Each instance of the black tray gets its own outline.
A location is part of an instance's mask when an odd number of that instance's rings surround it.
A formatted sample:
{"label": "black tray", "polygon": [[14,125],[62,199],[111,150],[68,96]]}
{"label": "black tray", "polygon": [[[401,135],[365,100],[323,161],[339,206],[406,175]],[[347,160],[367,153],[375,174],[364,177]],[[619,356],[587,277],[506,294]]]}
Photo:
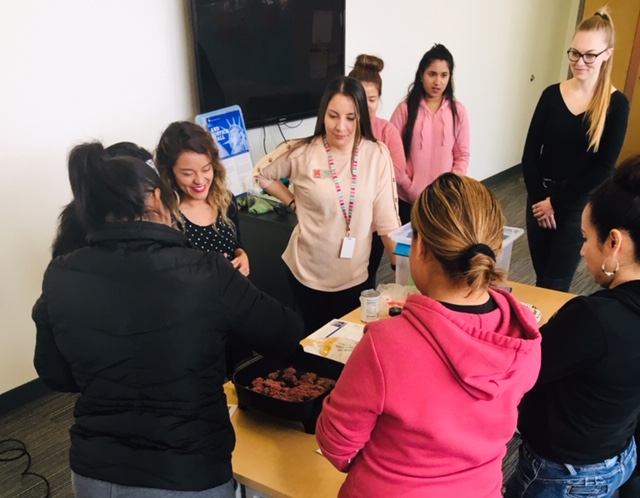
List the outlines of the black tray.
{"label": "black tray", "polygon": [[324,398],[328,395],[331,389],[317,397],[306,401],[296,402],[277,399],[251,390],[253,380],[258,377],[266,378],[268,374],[277,370],[282,370],[290,366],[304,372],[315,372],[318,376],[337,380],[343,370],[344,364],[317,355],[300,351],[291,357],[284,359],[265,358],[259,356],[248,361],[239,367],[234,374],[232,380],[237,392],[239,409],[253,409],[288,420],[302,422],[306,433],[314,434],[317,419],[321,411]]}

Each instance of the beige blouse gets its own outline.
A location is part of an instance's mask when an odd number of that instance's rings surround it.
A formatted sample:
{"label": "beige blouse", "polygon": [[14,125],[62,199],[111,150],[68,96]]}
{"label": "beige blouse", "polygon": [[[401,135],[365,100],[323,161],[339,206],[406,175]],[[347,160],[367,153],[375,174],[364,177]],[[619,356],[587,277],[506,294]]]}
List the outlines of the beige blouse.
{"label": "beige blouse", "polygon": [[[355,201],[349,235],[356,239],[353,257],[349,259],[339,257],[343,239],[347,233],[347,226],[341,208],[322,139],[318,137],[309,144],[299,147],[289,154],[292,144],[285,144],[258,162],[254,171],[254,177],[262,188],[268,187],[274,180],[287,177],[293,185],[298,222],[282,257],[297,280],[309,288],[329,292],[344,290],[360,284],[366,280],[373,227],[383,236],[400,226],[395,179],[392,161],[388,149],[384,144],[363,139],[359,147],[358,174],[356,184]],[[351,155],[340,155],[333,153],[335,166],[347,210],[351,185]]]}

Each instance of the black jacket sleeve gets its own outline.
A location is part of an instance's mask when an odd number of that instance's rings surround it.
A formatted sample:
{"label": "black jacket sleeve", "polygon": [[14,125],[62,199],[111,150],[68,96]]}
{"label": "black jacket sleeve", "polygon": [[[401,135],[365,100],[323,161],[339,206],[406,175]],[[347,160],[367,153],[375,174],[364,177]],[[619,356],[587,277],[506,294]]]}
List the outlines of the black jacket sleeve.
{"label": "black jacket sleeve", "polygon": [[617,91],[612,94],[603,132],[597,152],[590,154],[588,165],[584,174],[580,175],[575,181],[568,182],[565,187],[553,192],[551,196],[551,206],[562,206],[565,202],[573,199],[586,197],[604,181],[613,171],[625,140],[630,108],[629,102],[625,95]]}
{"label": "black jacket sleeve", "polygon": [[607,347],[604,329],[597,317],[593,314],[587,298],[578,296],[567,303],[544,325],[540,329],[542,336],[542,364],[537,384],[544,384],[575,373],[593,360],[606,354]]}
{"label": "black jacket sleeve", "polygon": [[544,132],[548,114],[550,109],[549,100],[549,92],[547,88],[542,94],[535,109],[528,131],[522,158],[522,162],[523,174],[528,194],[534,204],[546,198],[548,194],[542,185],[542,176],[540,172],[539,160],[544,139]]}
{"label": "black jacket sleeve", "polygon": [[32,318],[36,325],[36,342],[34,360],[34,365],[39,376],[44,383],[49,387],[54,390],[62,392],[80,392],[73,377],[70,367],[58,348],[55,342],[52,329],[48,317],[47,304],[43,295],[38,299],[33,308],[32,313]]}
{"label": "black jacket sleeve", "polygon": [[300,316],[271,297],[258,290],[252,283],[235,269],[221,256],[217,254],[209,254],[217,259],[212,263],[217,267],[217,279],[216,284],[219,290],[219,295],[215,298],[220,300],[226,327],[231,333],[235,334],[257,352],[263,355],[284,357],[290,355],[296,348],[304,335],[304,325]]}

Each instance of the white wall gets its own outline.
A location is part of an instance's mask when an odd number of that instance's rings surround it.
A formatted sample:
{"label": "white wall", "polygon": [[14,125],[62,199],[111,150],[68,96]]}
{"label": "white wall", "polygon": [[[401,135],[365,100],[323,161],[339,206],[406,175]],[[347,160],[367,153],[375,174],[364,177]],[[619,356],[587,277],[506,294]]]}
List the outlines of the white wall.
{"label": "white wall", "polygon": [[[93,137],[108,144],[128,139],[152,150],[163,128],[171,121],[194,118],[196,110],[187,5],[185,0],[22,0],[5,4],[0,19],[0,131],[0,205],[3,216],[3,277],[0,281],[0,394],[35,378],[33,367],[34,328],[30,318],[30,309],[37,297],[60,207],[70,198],[65,169],[66,156],[71,146]],[[469,109],[472,143],[471,176],[483,179],[518,163],[529,118],[543,88],[567,74],[564,56],[580,0],[501,0],[436,2],[412,0],[347,0],[347,62],[350,66],[359,52],[376,53],[386,61],[381,116],[388,118],[396,105],[404,96],[422,55],[435,41],[445,44],[456,57],[456,97]],[[311,134],[315,120],[305,120],[297,129],[282,128],[288,139]],[[253,160],[262,156],[262,129],[249,131]],[[276,127],[266,129],[267,151],[282,141]]]}
{"label": "white wall", "polygon": [[[454,77],[456,98],[466,106],[470,117],[471,137],[471,157],[469,175],[479,179],[484,179],[519,163],[526,131],[537,100],[545,87],[566,77],[568,68],[565,51],[569,46],[576,22],[579,0],[487,0],[483,1],[453,0],[439,2],[411,0],[346,0],[346,58],[347,72],[351,69],[357,55],[363,53],[376,54],[385,61],[382,100],[378,115],[388,119],[398,103],[405,98],[422,55],[435,43],[442,43],[453,53],[456,65]],[[249,137],[254,160],[263,155],[263,130],[250,130]],[[298,130],[282,129],[288,139],[311,134],[316,120],[308,118]],[[273,148],[283,140],[277,128],[267,129],[267,151]]]}
{"label": "white wall", "polygon": [[186,7],[184,0],[58,0],[51,2],[40,0],[21,0],[4,3],[0,17],[0,173],[3,271],[0,280],[0,394],[36,377],[32,364],[35,330],[30,318],[31,307],[38,296],[60,207],[69,201],[70,195],[66,173],[66,156],[71,146],[88,139],[99,139],[108,144],[127,139],[152,149],[164,127],[173,120],[193,118],[195,108]]}

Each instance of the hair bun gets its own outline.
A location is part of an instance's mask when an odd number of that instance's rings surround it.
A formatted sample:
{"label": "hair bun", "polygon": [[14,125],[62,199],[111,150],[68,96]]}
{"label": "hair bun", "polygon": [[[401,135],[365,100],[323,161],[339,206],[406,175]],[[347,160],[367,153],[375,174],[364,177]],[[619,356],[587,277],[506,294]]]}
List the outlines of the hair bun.
{"label": "hair bun", "polygon": [[379,72],[383,71],[384,65],[384,61],[378,57],[371,55],[363,54],[357,55],[356,61],[354,67],[359,67],[368,70]]}

